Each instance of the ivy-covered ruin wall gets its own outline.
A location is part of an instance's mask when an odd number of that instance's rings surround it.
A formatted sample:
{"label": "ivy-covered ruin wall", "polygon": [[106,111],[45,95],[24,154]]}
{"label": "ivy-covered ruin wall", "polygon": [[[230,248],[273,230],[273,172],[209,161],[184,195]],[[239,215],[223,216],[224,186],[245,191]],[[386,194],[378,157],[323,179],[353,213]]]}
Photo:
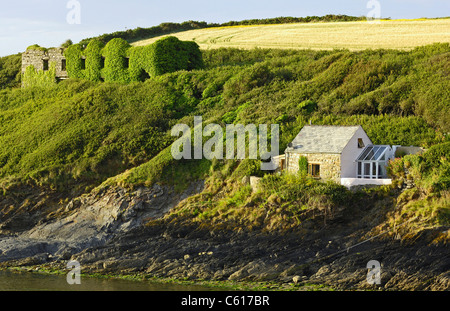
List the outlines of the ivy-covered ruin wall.
{"label": "ivy-covered ruin wall", "polygon": [[46,49],[36,45],[29,47],[22,57],[22,82],[23,87],[55,83],[57,79],[78,78],[94,81],[123,82],[143,81],[148,78],[180,70],[190,70],[203,68],[203,59],[199,47],[195,42],[181,41],[175,37],[166,37],[146,46],[133,47],[126,41],[119,38],[112,39],[106,45],[98,40],[91,40],[87,46],[76,44],[70,46],[66,49],[58,48]]}
{"label": "ivy-covered ruin wall", "polygon": [[188,70],[199,69],[203,67],[203,62],[201,53],[198,46],[195,42],[189,42],[181,41],[174,37],[166,37],[146,46],[133,47],[124,40],[119,38],[112,39],[105,46],[99,41],[93,40],[83,49],[81,45],[77,44],[71,46],[64,52],[67,60],[67,69],[69,77],[98,81],[121,82],[143,81],[146,78],[180,70]]}

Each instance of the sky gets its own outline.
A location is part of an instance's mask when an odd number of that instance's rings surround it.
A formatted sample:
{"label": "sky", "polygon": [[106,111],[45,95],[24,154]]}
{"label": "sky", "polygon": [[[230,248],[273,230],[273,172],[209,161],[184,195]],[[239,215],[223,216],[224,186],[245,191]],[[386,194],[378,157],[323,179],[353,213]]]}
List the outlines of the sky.
{"label": "sky", "polygon": [[220,23],[248,19],[287,16],[302,17],[315,15],[320,16],[331,14],[342,14],[354,16],[367,16],[375,7],[367,5],[374,1],[379,3],[381,18],[389,17],[393,19],[408,19],[426,17],[430,18],[450,16],[450,0],[288,0],[168,0],[162,1],[150,0],[17,0],[0,0],[0,57],[24,51],[29,46],[35,44],[45,47],[51,47],[58,46],[70,38],[75,44],[85,38],[92,37],[107,33],[140,27],[144,28],[158,25],[164,22],[204,21],[210,23]]}

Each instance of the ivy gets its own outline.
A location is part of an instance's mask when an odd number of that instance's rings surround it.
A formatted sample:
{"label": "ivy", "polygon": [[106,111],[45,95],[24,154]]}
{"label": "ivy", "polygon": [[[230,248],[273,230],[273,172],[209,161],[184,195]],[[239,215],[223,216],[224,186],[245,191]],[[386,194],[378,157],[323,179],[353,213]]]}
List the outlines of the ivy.
{"label": "ivy", "polygon": [[45,52],[49,50],[48,49],[40,46],[37,44],[33,44],[35,45],[32,45],[26,48],[28,49],[25,50],[34,50],[41,51]]}
{"label": "ivy", "polygon": [[188,54],[187,65],[187,70],[193,70],[197,69],[205,67],[204,66],[203,57],[198,45],[198,44],[192,41],[183,41],[184,51]]}
{"label": "ivy", "polygon": [[123,39],[115,38],[108,42],[104,49],[102,53],[105,58],[105,67],[103,70],[103,74],[105,81],[118,82],[130,82],[128,70],[129,65],[128,50],[131,46]]}
{"label": "ivy", "polygon": [[67,69],[69,77],[74,78],[80,78],[95,81],[121,82],[125,83],[135,81],[143,81],[148,78],[180,70],[191,70],[203,68],[204,65],[201,52],[198,45],[194,42],[189,42],[181,41],[174,37],[165,37],[148,46],[132,47],[124,40],[119,38],[115,38],[110,41],[104,47],[102,42],[98,40],[91,40],[85,49],[81,44],[70,45],[66,50],[65,54],[67,61]]}
{"label": "ivy", "polygon": [[129,48],[128,52],[129,62],[129,66],[128,73],[131,81],[143,81],[150,77],[149,71],[150,71],[148,63],[148,52],[151,46],[141,46],[137,47]]}
{"label": "ivy", "polygon": [[56,82],[56,71],[54,62],[50,62],[49,66],[49,70],[45,71],[40,70],[36,70],[34,66],[30,65],[26,68],[24,73],[22,77],[22,83],[23,87],[32,87],[34,86],[45,87],[54,85]]}
{"label": "ivy", "polygon": [[84,73],[82,67],[83,49],[81,45],[79,44],[75,44],[67,48],[64,53],[66,58],[66,69],[69,76],[69,77],[76,78],[85,78]]}
{"label": "ivy", "polygon": [[175,37],[167,37],[154,42],[149,52],[149,59],[151,66],[149,74],[152,76],[156,76],[184,69],[189,70],[189,62],[191,51],[194,46],[189,46]]}
{"label": "ivy", "polygon": [[96,40],[92,40],[85,49],[83,53],[86,58],[85,63],[84,78],[88,80],[95,81],[102,81],[102,76],[101,71],[104,65],[102,53],[102,49],[104,48],[104,44],[100,41]]}

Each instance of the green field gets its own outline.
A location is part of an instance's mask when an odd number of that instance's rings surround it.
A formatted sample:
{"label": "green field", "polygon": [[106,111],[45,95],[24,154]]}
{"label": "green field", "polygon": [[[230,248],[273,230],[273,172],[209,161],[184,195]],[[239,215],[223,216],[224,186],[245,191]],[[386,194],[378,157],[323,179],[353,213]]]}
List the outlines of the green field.
{"label": "green field", "polygon": [[[413,48],[438,42],[450,42],[450,19],[419,19],[415,20],[383,20],[373,23],[365,21],[351,22],[303,23],[289,24],[267,25],[235,26],[199,29],[172,34],[182,40],[192,40],[198,43],[201,49],[228,47],[251,49],[256,47],[263,48],[298,49],[347,49],[352,50],[375,49],[379,48],[408,50]],[[150,44],[162,37],[155,37],[150,39],[142,40],[132,44],[136,46]]]}

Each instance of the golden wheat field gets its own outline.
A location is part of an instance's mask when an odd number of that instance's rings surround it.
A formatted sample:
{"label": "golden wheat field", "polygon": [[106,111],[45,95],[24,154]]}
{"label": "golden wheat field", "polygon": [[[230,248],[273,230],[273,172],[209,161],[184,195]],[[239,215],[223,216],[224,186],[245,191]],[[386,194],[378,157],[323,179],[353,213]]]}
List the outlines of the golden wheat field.
{"label": "golden wheat field", "polygon": [[[279,48],[284,49],[288,48],[301,49],[338,49],[345,48],[351,50],[374,49],[383,48],[408,50],[415,47],[440,42],[450,42],[450,19],[440,19],[396,20],[383,20],[371,23],[366,21],[350,22],[306,23],[269,25],[235,26],[211,28],[188,31],[172,34],[182,40],[196,41],[202,49],[207,49],[225,47],[233,47],[247,49],[258,47],[263,48]],[[161,36],[133,43],[134,46],[147,45],[161,38]]]}

